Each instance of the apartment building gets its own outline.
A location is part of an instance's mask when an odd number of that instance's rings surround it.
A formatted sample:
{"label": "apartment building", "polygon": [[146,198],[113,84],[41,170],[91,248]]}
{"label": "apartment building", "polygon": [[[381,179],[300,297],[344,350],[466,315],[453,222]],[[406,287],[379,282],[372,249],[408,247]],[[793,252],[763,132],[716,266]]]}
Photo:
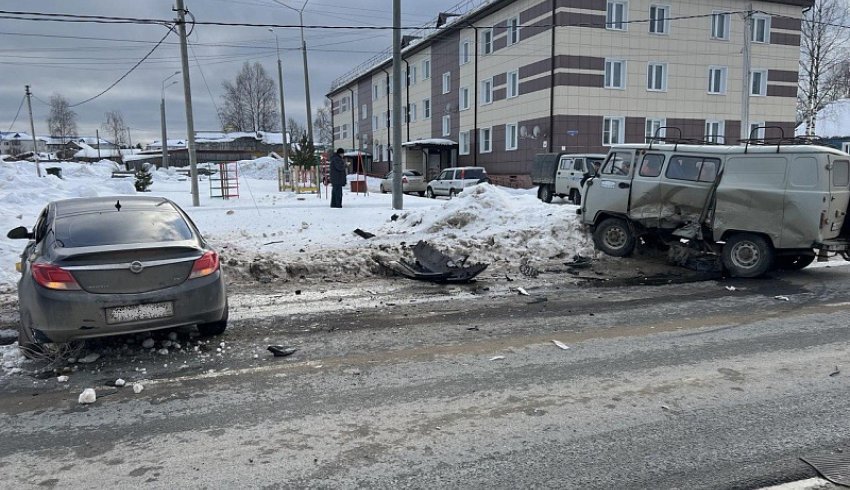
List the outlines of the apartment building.
{"label": "apartment building", "polygon": [[[640,142],[655,134],[736,144],[744,133],[759,136],[780,134],[794,135],[802,11],[812,5],[812,0],[737,1],[717,0],[492,0],[409,43],[403,50],[403,132],[402,164],[432,177],[443,167],[458,165],[484,165],[494,180],[526,181],[534,154],[548,151],[605,152],[613,144]],[[390,169],[392,120],[391,59],[384,58],[373,64],[359,67],[335,81],[328,95],[332,102],[334,145],[372,156],[370,170],[377,174]],[[745,45],[749,46],[750,71],[745,77]],[[749,106],[749,119],[742,123],[744,102]]]}

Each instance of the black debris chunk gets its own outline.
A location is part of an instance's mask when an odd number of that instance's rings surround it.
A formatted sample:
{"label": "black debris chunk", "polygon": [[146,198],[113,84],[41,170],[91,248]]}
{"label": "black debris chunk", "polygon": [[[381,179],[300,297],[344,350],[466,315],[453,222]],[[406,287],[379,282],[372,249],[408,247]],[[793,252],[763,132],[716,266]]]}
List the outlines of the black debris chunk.
{"label": "black debris chunk", "polygon": [[438,283],[463,283],[472,281],[475,277],[488,267],[488,264],[477,263],[466,265],[468,257],[454,258],[438,250],[430,244],[424,241],[419,241],[413,248],[413,252],[416,259],[414,264],[402,259],[395,263],[394,271],[412,279],[423,280]]}
{"label": "black debris chunk", "polygon": [[291,355],[295,353],[299,349],[292,347],[288,347],[280,345],[270,345],[267,349],[276,357],[286,357]]}
{"label": "black debris chunk", "polygon": [[354,230],[355,234],[365,239],[369,239],[374,237],[375,235],[372,233],[365,231],[361,229],[358,228]]}

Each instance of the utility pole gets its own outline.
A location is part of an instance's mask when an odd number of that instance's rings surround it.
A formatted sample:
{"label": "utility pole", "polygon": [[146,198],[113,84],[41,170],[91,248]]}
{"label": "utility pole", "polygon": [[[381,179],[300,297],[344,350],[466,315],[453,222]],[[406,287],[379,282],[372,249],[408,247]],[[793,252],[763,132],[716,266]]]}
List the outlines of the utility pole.
{"label": "utility pole", "polygon": [[99,131],[100,130],[96,129],[96,136],[97,150],[98,158],[100,161],[101,157],[101,141],[99,135]]}
{"label": "utility pole", "polygon": [[279,48],[279,43],[277,33],[270,27],[269,31],[273,32],[275,36],[277,52],[277,61],[279,81],[280,109],[283,151],[282,155],[284,160],[284,166],[288,167],[289,163],[288,152],[288,147],[286,127],[285,105],[284,98],[284,89],[282,71],[282,65]]}
{"label": "utility pole", "polygon": [[753,12],[751,3],[747,5],[747,10],[744,14],[744,35],[743,58],[742,94],[741,121],[741,139],[750,139],[750,115],[751,65],[751,51]]}
{"label": "utility pole", "polygon": [[191,187],[193,206],[197,207],[200,206],[198,190],[197,161],[196,154],[193,115],[189,70],[187,40],[184,3],[183,0],[176,0],[178,18],[177,22],[180,39],[180,45],[182,68],[186,116],[187,122],[187,144],[190,165],[191,179]]}
{"label": "utility pole", "polygon": [[[166,83],[169,79],[181,73],[180,71],[175,71],[161,82],[161,104],[160,108],[161,116],[161,140],[162,144],[161,153],[162,155],[161,160],[161,166],[164,168],[169,168],[168,155],[167,140],[166,119],[165,106],[164,91],[167,86]],[[178,81],[176,80],[167,85],[169,86],[179,83]]]}
{"label": "utility pole", "polygon": [[393,209],[403,209],[402,168],[401,162],[402,150],[402,144],[401,77],[401,23],[400,0],[393,0],[393,116],[392,145],[393,191],[392,195]]}
{"label": "utility pole", "polygon": [[25,93],[27,100],[30,122],[31,131],[32,135],[33,149],[33,155],[34,161],[36,165],[37,173],[38,177],[43,177],[41,173],[37,148],[37,142],[34,127],[34,123],[31,105],[31,93],[29,89],[29,85],[25,85]]}

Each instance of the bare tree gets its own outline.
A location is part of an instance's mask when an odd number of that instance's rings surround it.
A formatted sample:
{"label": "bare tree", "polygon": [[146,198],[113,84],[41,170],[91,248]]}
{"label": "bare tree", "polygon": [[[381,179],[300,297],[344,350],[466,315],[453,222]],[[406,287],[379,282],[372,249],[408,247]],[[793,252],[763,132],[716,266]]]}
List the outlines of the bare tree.
{"label": "bare tree", "polygon": [[124,121],[122,111],[110,111],[105,114],[105,120],[102,124],[102,130],[111,138],[111,142],[115,144],[119,148],[125,145],[127,132],[127,127]]}
{"label": "bare tree", "polygon": [[813,6],[804,13],[801,28],[801,50],[798,98],[798,118],[807,125],[807,135],[815,135],[817,112],[840,93],[839,85],[846,77],[841,68],[845,66],[846,54],[843,47],[850,37],[847,29],[840,26],[848,21],[848,8],[844,0],[816,0]]}
{"label": "bare tree", "polygon": [[76,113],[70,107],[68,100],[58,94],[53,94],[49,100],[49,115],[47,121],[48,128],[51,136],[55,136],[61,138],[63,144],[69,139],[77,136]]}
{"label": "bare tree", "polygon": [[291,142],[296,143],[294,142],[300,141],[301,138],[306,132],[305,126],[301,124],[293,118],[291,116],[287,121],[287,129],[290,135]]}
{"label": "bare tree", "polygon": [[243,131],[247,132],[268,131],[275,131],[279,129],[279,116],[277,110],[278,102],[275,82],[267,74],[262,66],[256,62],[252,64],[245,62],[237,76],[235,82],[224,82],[223,106],[221,110],[221,118],[224,131]]}
{"label": "bare tree", "polygon": [[321,145],[329,147],[333,145],[333,124],[331,116],[331,108],[329,99],[325,99],[325,103],[323,107],[317,109],[313,124],[317,131],[317,142]]}

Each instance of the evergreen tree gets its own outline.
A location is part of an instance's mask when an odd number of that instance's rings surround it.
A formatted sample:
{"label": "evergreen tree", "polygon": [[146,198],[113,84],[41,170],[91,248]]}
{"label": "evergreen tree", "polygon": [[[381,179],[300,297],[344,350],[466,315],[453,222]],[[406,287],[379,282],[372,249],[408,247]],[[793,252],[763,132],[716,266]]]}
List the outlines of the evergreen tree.
{"label": "evergreen tree", "polygon": [[298,141],[298,146],[291,151],[290,158],[292,161],[292,165],[302,167],[306,169],[315,166],[317,163],[313,142],[308,140],[306,134]]}

